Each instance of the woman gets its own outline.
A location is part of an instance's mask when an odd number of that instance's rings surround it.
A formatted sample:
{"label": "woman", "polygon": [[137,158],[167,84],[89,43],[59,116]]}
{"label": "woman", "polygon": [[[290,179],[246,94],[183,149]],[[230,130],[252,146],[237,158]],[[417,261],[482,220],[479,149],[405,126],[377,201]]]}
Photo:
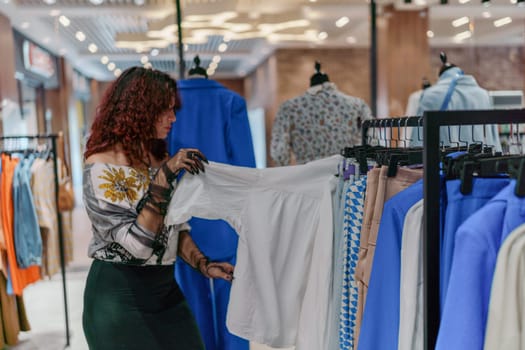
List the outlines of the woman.
{"label": "woman", "polygon": [[94,259],[89,272],[84,294],[83,327],[90,349],[101,350],[127,349],[192,350],[204,349],[200,335],[185,299],[174,278],[174,261],[178,255],[205,276],[231,281],[233,277],[233,266],[227,263],[211,262],[196,246],[188,233],[189,225],[165,227],[164,218],[171,196],[176,194],[176,179],[181,170],[196,174],[204,170],[205,156],[196,149],[182,149],[174,156],[168,159],[164,140],[176,119],[174,112],[180,105],[176,82],[169,75],[155,70],[133,67],[123,72],[119,78],[109,86],[98,109],[86,147],[84,177],[84,203],[92,225],[93,236],[87,253]]}

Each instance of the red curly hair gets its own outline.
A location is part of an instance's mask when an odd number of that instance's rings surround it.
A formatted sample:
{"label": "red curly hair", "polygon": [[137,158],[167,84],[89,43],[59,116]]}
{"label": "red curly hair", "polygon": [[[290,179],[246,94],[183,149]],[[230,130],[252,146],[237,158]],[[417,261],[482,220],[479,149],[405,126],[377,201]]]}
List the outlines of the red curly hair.
{"label": "red curly hair", "polygon": [[93,154],[105,151],[120,143],[126,156],[130,162],[142,162],[145,158],[144,149],[148,150],[157,160],[162,160],[167,154],[166,141],[157,139],[155,125],[159,116],[167,110],[172,108],[177,109],[181,107],[176,81],[166,73],[156,70],[139,67],[133,67],[126,70],[108,87],[103,96],[102,101],[98,107],[84,154],[85,159]]}

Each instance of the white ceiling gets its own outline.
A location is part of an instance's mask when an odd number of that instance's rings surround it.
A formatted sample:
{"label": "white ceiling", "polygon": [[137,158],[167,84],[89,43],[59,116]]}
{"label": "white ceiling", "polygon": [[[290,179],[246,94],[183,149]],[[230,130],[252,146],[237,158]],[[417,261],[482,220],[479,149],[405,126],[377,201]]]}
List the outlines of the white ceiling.
{"label": "white ceiling", "polygon": [[[218,63],[213,78],[243,77],[247,74],[278,47],[369,47],[369,4],[364,0],[181,0],[183,28],[184,55],[187,69],[191,68],[193,56],[199,55],[202,67],[208,68],[215,58]],[[0,11],[10,17],[13,27],[57,55],[63,55],[72,62],[74,67],[86,75],[101,80],[111,80],[115,76],[101,60],[104,55],[121,70],[147,61],[155,68],[178,74],[178,59],[175,0],[100,0],[102,4],[96,5],[88,0],[0,0]],[[493,0],[490,7],[483,6],[479,0],[473,0],[460,4],[458,0],[450,0],[448,5],[440,5],[438,0],[413,0],[410,5],[401,0],[378,0],[379,15],[383,5],[392,3],[399,9],[415,10],[429,5],[430,30],[435,34],[429,39],[432,46],[469,45],[525,45],[525,7],[516,5],[507,0]],[[512,23],[499,27],[494,27],[494,21],[508,16],[512,18]],[[464,16],[468,17],[470,22],[457,27],[452,26],[452,21]],[[459,40],[453,36],[469,30],[473,33],[470,38]],[[335,22],[343,16],[348,17],[348,23],[338,28]],[[71,21],[68,26],[61,25],[59,18],[64,15]],[[78,30],[84,34],[85,40],[80,42],[76,37]],[[89,52],[91,42],[97,46],[96,52]],[[227,44],[226,50],[220,53],[220,44]],[[152,48],[158,48],[158,55],[153,56]]]}

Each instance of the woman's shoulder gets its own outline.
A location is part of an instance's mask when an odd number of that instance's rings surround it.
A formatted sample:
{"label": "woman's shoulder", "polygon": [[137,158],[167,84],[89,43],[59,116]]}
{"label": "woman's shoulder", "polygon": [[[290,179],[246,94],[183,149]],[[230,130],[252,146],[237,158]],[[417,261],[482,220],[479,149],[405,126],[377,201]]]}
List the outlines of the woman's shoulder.
{"label": "woman's shoulder", "polygon": [[113,150],[109,150],[107,151],[101,152],[90,155],[85,161],[85,165],[99,163],[112,164],[118,166],[130,166],[130,165],[125,155],[121,152]]}

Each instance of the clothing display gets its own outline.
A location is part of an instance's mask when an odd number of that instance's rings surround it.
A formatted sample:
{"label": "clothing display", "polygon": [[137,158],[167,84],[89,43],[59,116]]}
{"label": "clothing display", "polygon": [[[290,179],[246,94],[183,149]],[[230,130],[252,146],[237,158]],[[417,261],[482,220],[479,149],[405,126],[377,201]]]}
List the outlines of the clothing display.
{"label": "clothing display", "polygon": [[[215,81],[198,77],[177,81],[182,107],[176,111],[177,121],[172,127],[167,141],[170,155],[174,155],[180,148],[198,148],[209,160],[238,166],[255,167],[255,158],[246,105],[244,98]],[[206,350],[248,350],[248,342],[230,334],[226,328],[226,310],[228,305],[230,292],[230,283],[220,280],[210,281],[180,259],[176,264],[176,278],[195,316],[206,346]],[[225,261],[235,264],[235,253],[237,249],[237,234],[226,222],[219,220],[206,220],[195,218],[189,221],[192,238],[200,249],[213,260]]]}
{"label": "clothing display", "polygon": [[524,314],[523,301],[525,297],[523,286],[525,273],[525,224],[522,224],[510,233],[499,250],[493,277],[487,321],[487,331],[485,337],[484,350],[495,350],[499,349],[514,350],[524,349],[525,341],[525,331],[523,328]]}
{"label": "clothing display", "polygon": [[498,252],[504,241],[511,232],[525,221],[525,198],[517,197],[514,193],[517,181],[511,180],[509,184],[485,205],[469,217],[457,230],[450,277],[437,341],[436,349],[483,349],[491,286]]}
{"label": "clothing display", "polygon": [[270,154],[276,166],[291,165],[292,153],[297,164],[303,164],[309,161],[330,156],[334,154],[339,154],[342,148],[361,144],[361,122],[372,117],[369,107],[362,99],[347,95],[337,89],[336,84],[329,82],[325,83],[311,87],[302,95],[286,101],[280,106],[274,121],[271,135]]}
{"label": "clothing display", "polygon": [[[425,111],[454,110],[479,110],[492,109],[492,104],[491,99],[487,91],[479,86],[474,77],[470,75],[465,75],[461,69],[457,67],[452,67],[443,72],[436,83],[436,84],[424,90],[420,99],[417,115],[422,116]],[[493,125],[465,125],[461,126],[443,126],[440,130],[440,141],[445,145],[469,142],[468,143],[482,142],[489,146],[493,146],[495,151],[501,151],[501,145],[497,126]],[[412,132],[410,144],[413,147],[422,145],[422,140],[418,139],[417,134],[417,127]],[[421,127],[418,135],[423,135]]]}
{"label": "clothing display", "polygon": [[262,169],[253,169],[210,162],[206,167],[206,172],[196,176],[184,176],[178,185],[176,194],[171,200],[165,222],[170,225],[184,222],[193,216],[211,219],[224,219],[234,228],[239,236],[236,266],[227,317],[228,329],[233,333],[247,339],[274,347],[296,346],[296,350],[313,349],[327,349],[327,323],[329,311],[333,241],[332,196],[338,180],[334,175],[341,156],[336,155],[302,165]]}

